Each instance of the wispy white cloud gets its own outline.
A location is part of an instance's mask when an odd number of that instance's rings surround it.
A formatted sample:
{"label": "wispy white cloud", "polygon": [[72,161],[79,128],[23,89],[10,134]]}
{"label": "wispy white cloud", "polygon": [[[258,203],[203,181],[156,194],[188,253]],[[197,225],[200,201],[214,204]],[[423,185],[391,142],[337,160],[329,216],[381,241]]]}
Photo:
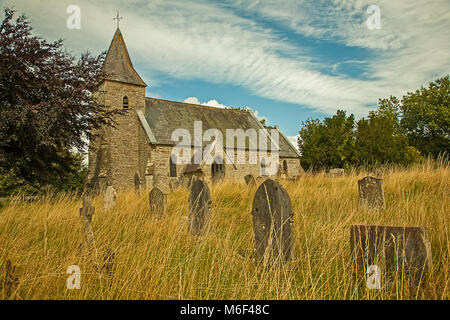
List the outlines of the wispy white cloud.
{"label": "wispy white cloud", "polygon": [[[6,0],[6,4],[13,5],[30,16],[37,32],[51,39],[62,37],[73,51],[88,49],[98,51],[106,50],[112,36],[114,25],[112,18],[117,8],[125,18],[121,23],[121,28],[134,62],[145,81],[151,85],[164,80],[153,77],[156,72],[166,74],[179,79],[201,80],[217,83],[226,83],[241,86],[260,96],[280,101],[306,105],[326,113],[334,113],[337,107],[359,114],[366,114],[368,104],[376,104],[379,98],[392,94],[399,95],[450,71],[450,46],[447,34],[450,29],[450,3],[446,0],[437,0],[427,3],[417,0],[404,1],[378,0],[382,16],[382,28],[378,30],[368,30],[365,24],[365,10],[370,2],[361,0],[351,1],[342,0],[294,1],[271,0],[259,1],[229,1],[223,5],[209,3],[205,0],[194,1],[168,0],[139,1],[135,0],[125,2],[117,0],[105,1],[77,0],[82,12],[82,29],[78,31],[65,29],[66,8],[73,1],[59,0],[36,1],[22,0]],[[271,21],[287,29],[309,38],[339,43],[347,46],[369,48],[376,56],[365,62],[367,66],[364,80],[349,77],[339,73],[341,64],[335,65],[333,75],[327,75],[320,71],[320,64],[302,44],[289,42],[273,30],[255,20],[238,15],[239,9]]]}
{"label": "wispy white cloud", "polygon": [[217,108],[223,108],[221,109],[227,108],[227,106],[219,103],[217,100],[213,99],[206,102],[200,102],[197,97],[189,97],[184,100],[185,104],[186,103],[209,106]]}
{"label": "wispy white cloud", "polygon": [[299,150],[298,147],[298,139],[299,135],[295,135],[297,136],[287,136],[287,137],[293,146],[298,150]]}

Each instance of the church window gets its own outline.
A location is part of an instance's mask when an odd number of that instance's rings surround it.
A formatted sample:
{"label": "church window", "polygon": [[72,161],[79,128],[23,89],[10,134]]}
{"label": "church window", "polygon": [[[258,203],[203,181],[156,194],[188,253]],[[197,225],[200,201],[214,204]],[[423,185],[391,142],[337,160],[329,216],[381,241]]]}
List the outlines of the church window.
{"label": "church window", "polygon": [[266,175],[266,162],[265,158],[262,158],[261,161],[261,175]]}
{"label": "church window", "polygon": [[169,173],[170,177],[177,177],[177,173],[176,162],[175,158],[172,156],[170,157],[169,166]]}
{"label": "church window", "polygon": [[285,159],[283,162],[283,167],[284,173],[287,173],[288,169],[287,162]]}
{"label": "church window", "polygon": [[129,104],[128,103],[128,98],[129,97],[125,96],[123,98],[123,107],[124,109],[128,109]]}

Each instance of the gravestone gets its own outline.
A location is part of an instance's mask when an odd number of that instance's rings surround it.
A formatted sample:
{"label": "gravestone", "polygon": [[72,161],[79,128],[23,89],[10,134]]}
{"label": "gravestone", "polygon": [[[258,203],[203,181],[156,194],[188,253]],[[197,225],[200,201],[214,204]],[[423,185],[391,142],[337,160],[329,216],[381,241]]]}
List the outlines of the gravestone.
{"label": "gravestone", "polygon": [[10,260],[8,259],[4,265],[2,269],[0,269],[0,295],[2,291],[4,295],[4,300],[9,300],[11,297],[14,289],[17,287],[18,283],[18,279],[15,275],[16,266],[13,266]]}
{"label": "gravestone", "polygon": [[252,212],[255,245],[254,250],[257,260],[270,265],[280,260],[286,263],[290,258],[293,246],[293,212],[290,198],[286,190],[278,182],[271,179],[266,179],[258,188],[254,196]]}
{"label": "gravestone", "polygon": [[92,224],[92,217],[94,213],[95,209],[91,204],[91,198],[87,195],[83,195],[83,206],[80,210],[80,215],[83,220],[83,232],[85,243],[90,253],[95,253],[96,257],[96,251],[94,237],[91,224]]}
{"label": "gravestone", "polygon": [[246,175],[244,178],[245,181],[248,186],[252,186],[256,185],[256,180],[253,175]]}
{"label": "gravestone", "polygon": [[149,201],[150,213],[154,216],[159,217],[163,216],[166,210],[166,194],[165,194],[157,187],[153,187],[149,194]]}
{"label": "gravestone", "polygon": [[114,207],[116,202],[117,194],[116,190],[111,186],[108,186],[105,193],[104,200],[104,211],[108,211]]}
{"label": "gravestone", "polygon": [[375,209],[385,209],[385,199],[384,194],[383,183],[382,179],[368,176],[358,181],[358,188],[360,200],[360,205]]}
{"label": "gravestone", "polygon": [[332,176],[344,175],[345,172],[344,169],[340,168],[334,168],[329,170],[329,174],[334,175]]}
{"label": "gravestone", "polygon": [[201,235],[205,233],[208,227],[210,219],[211,202],[211,196],[209,188],[205,182],[201,180],[194,180],[191,185],[189,197],[189,228],[190,232],[194,235]]}
{"label": "gravestone", "polygon": [[393,272],[399,272],[400,275],[410,275],[413,279],[418,280],[422,277],[428,274],[431,268],[431,248],[425,232],[421,227],[410,227],[367,225],[353,225],[350,229],[350,243],[353,265],[353,271],[355,274],[364,273],[370,265],[377,265],[381,270]]}
{"label": "gravestone", "polygon": [[140,178],[138,173],[135,173],[134,180],[135,193],[136,192],[138,192],[140,188]]}

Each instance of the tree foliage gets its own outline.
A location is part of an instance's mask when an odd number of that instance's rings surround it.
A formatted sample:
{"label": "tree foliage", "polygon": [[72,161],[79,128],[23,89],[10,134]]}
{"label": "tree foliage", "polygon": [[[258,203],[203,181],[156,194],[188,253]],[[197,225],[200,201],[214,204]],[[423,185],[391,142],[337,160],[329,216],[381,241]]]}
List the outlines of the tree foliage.
{"label": "tree foliage", "polygon": [[353,130],[355,120],[353,115],[347,117],[345,111],[338,110],[336,114],[330,118],[325,118],[323,122],[317,120],[308,120],[303,124],[303,128],[299,131],[300,137],[298,140],[299,149],[302,154],[302,164],[306,169],[310,169],[316,170],[322,168],[342,167],[348,165],[351,161],[354,143]]}
{"label": "tree foliage", "polygon": [[32,28],[25,15],[13,20],[16,11],[6,8],[4,12],[5,16],[0,26],[0,165],[3,173],[16,177],[18,181],[23,181],[33,186],[53,183],[56,175],[61,176],[76,173],[80,168],[76,167],[77,159],[70,150],[85,150],[88,140],[93,138],[93,130],[113,122],[112,117],[117,112],[109,110],[104,106],[92,101],[92,95],[103,76],[101,69],[105,57],[105,53],[93,58],[87,51],[78,60],[64,49],[62,39],[51,43],[32,34]]}
{"label": "tree foliage", "polygon": [[422,87],[414,92],[410,93],[403,97],[401,108],[402,114],[401,124],[410,144],[418,149],[422,154],[426,155],[430,154],[435,157],[442,153],[450,153],[450,116],[449,97],[450,85],[449,75],[430,83],[427,89]]}

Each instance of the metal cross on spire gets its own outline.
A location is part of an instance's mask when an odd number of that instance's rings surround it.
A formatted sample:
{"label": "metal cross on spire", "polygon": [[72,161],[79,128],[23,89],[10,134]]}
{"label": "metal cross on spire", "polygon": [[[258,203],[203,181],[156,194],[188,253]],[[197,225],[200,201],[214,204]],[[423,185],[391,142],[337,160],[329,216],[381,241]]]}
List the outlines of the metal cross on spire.
{"label": "metal cross on spire", "polygon": [[113,20],[117,20],[117,28],[119,28],[119,24],[120,20],[121,20],[124,18],[119,16],[119,12],[118,10],[115,18],[113,18]]}

